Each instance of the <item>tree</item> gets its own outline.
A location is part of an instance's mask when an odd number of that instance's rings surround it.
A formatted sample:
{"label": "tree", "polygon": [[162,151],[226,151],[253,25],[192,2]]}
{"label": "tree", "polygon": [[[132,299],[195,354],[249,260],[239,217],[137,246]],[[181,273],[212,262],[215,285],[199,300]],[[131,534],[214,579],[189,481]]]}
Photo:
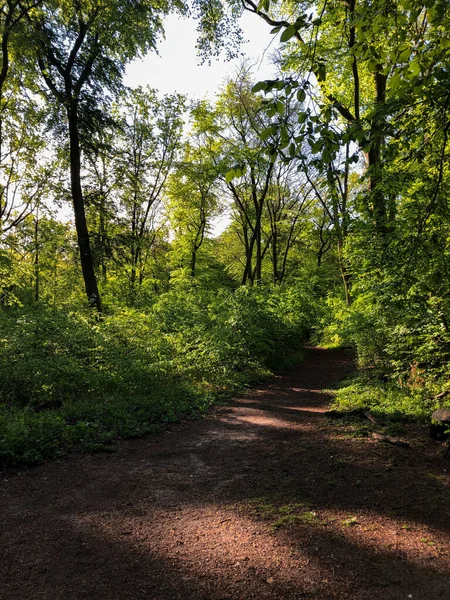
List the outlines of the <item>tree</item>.
{"label": "tree", "polygon": [[85,192],[84,194],[87,212],[87,219],[91,235],[94,266],[101,278],[102,284],[106,285],[108,278],[108,269],[112,259],[114,246],[117,246],[117,226],[119,210],[118,196],[123,175],[123,167],[120,163],[120,151],[117,139],[120,128],[115,124],[98,131],[85,152],[86,158],[84,167]]}
{"label": "tree", "polygon": [[151,247],[157,236],[159,210],[168,177],[176,164],[182,144],[183,115],[186,100],[181,94],[169,95],[159,98],[156,91],[152,89],[137,88],[126,93],[120,102],[119,113],[122,129],[117,150],[118,156],[118,167],[122,175],[119,187],[120,205],[124,215],[122,222],[126,229],[124,236],[124,251],[130,257],[127,261],[130,268],[130,296],[133,302],[136,295],[136,285],[142,285],[145,274],[146,259]]}
{"label": "tree", "polygon": [[[263,82],[257,87],[267,93],[282,89],[289,95],[295,93],[303,97],[309,92],[315,105],[303,112],[304,134],[317,158],[317,166],[325,172],[341,147],[352,141],[358,145],[367,165],[368,192],[365,196],[365,209],[379,234],[386,233],[395,213],[395,197],[388,192],[391,182],[385,179],[385,167],[391,143],[407,125],[417,102],[434,105],[434,110],[442,111],[440,127],[449,121],[447,97],[444,87],[442,70],[449,55],[450,41],[445,32],[450,20],[448,3],[440,1],[432,4],[418,0],[381,0],[375,3],[364,0],[346,0],[342,2],[303,2],[298,5],[287,0],[278,5],[268,0],[257,5],[251,0],[244,0],[245,8],[258,15],[274,27],[271,33],[281,32],[281,41],[286,43],[285,63],[290,75],[283,81],[278,80]],[[316,77],[317,85],[311,85],[311,75]],[[349,155],[349,161],[356,161],[358,157]],[[423,119],[429,120],[430,114],[424,114]],[[415,135],[421,137],[420,128]]]}
{"label": "tree", "polygon": [[[251,93],[251,82],[244,67],[236,79],[227,83],[214,110],[204,104],[197,107],[195,116],[198,122],[202,122],[204,131],[209,142],[215,164],[223,171],[222,183],[233,203],[233,220],[245,251],[245,265],[241,284],[260,282],[262,275],[262,261],[264,254],[264,243],[262,225],[263,213],[273,170],[273,162],[266,151],[271,141],[261,144],[259,134],[268,124],[260,110],[261,104]],[[236,166],[230,170],[231,165]]]}
{"label": "tree", "polygon": [[54,307],[69,299],[79,282],[74,269],[76,250],[74,232],[69,224],[64,224],[57,220],[44,205],[37,205],[32,214],[27,215],[18,225],[4,236],[2,247],[2,260],[0,264],[5,265],[5,258],[9,263],[9,277],[3,277],[0,288],[2,301],[8,303],[17,302],[27,304],[42,302]]}
{"label": "tree", "polygon": [[5,95],[14,84],[12,86],[8,86],[11,68],[11,59],[13,56],[15,64],[20,63],[22,53],[26,45],[29,41],[26,30],[23,26],[29,18],[31,12],[39,6],[43,0],[36,0],[32,1],[22,0],[5,0],[0,7],[0,36],[1,40],[0,63],[0,146],[1,148],[3,137],[3,130],[2,126],[4,113],[8,108],[8,99]]}
{"label": "tree", "polygon": [[[6,235],[11,228],[16,227],[33,209],[33,205],[44,192],[50,170],[44,167],[45,163],[41,153],[45,145],[43,137],[43,112],[34,99],[28,96],[23,82],[24,76],[23,55],[29,41],[26,23],[30,13],[40,5],[42,0],[29,1],[5,0],[0,7],[0,38],[1,42],[0,59],[0,236]],[[36,172],[35,164],[42,165]]]}
{"label": "tree", "polygon": [[285,44],[284,61],[286,72],[284,79],[262,82],[253,89],[263,91],[268,102],[282,91],[288,103],[292,95],[309,97],[311,105],[299,113],[299,120],[304,124],[302,137],[292,139],[294,157],[300,155],[305,139],[315,157],[307,163],[311,172],[319,172],[321,185],[316,190],[330,219],[341,257],[341,273],[348,290],[349,276],[352,282],[352,297],[367,306],[367,313],[358,315],[354,322],[370,324],[373,337],[383,327],[380,344],[394,369],[409,367],[420,355],[425,364],[442,366],[450,355],[448,334],[450,310],[447,290],[440,284],[447,279],[449,270],[448,225],[450,94],[448,83],[448,66],[450,58],[450,6],[447,1],[407,0],[346,0],[342,2],[261,2],[258,6],[250,0],[243,0],[246,7],[267,21]]}
{"label": "tree", "polygon": [[311,196],[312,188],[311,184],[302,172],[298,170],[298,165],[291,161],[284,163],[278,160],[275,166],[267,203],[267,214],[270,230],[270,242],[273,279],[273,284],[281,284],[285,278],[287,270],[288,258],[291,250],[305,226],[305,222],[310,220],[309,212],[315,197]]}
{"label": "tree", "polygon": [[101,312],[101,302],[93,262],[81,181],[81,144],[84,132],[102,119],[98,107],[105,90],[117,88],[125,65],[130,60],[154,47],[158,36],[162,30],[161,17],[171,9],[174,4],[162,0],[155,11],[154,2],[144,1],[136,3],[130,0],[126,2],[99,0],[92,2],[82,0],[49,1],[29,15],[29,21],[36,35],[36,49],[37,59],[43,79],[54,98],[65,113],[69,142],[71,192],[84,282],[89,304]]}
{"label": "tree", "polygon": [[[156,47],[157,38],[163,33],[163,18],[170,10],[187,11],[189,5],[181,0],[141,0],[137,2],[133,0],[49,0],[26,14],[35,38],[35,52],[40,71],[49,91],[65,114],[69,144],[71,191],[83,276],[89,304],[101,312],[101,302],[93,262],[81,181],[81,156],[83,135],[89,135],[89,131],[99,125],[103,116],[99,106],[107,91],[116,91],[120,85],[125,65],[131,60]],[[229,31],[230,16],[220,1],[195,0],[193,4],[199,19],[199,49],[205,52],[220,44],[224,34]],[[236,28],[233,34],[239,36],[239,32]]]}
{"label": "tree", "polygon": [[26,97],[23,90],[16,90],[8,99],[8,110],[4,111],[1,117],[0,174],[0,236],[2,237],[21,223],[24,218],[32,212],[37,204],[42,203],[54,184],[57,173],[57,161],[54,153],[50,150],[44,128],[45,113],[36,101]]}
{"label": "tree", "polygon": [[189,265],[187,269],[190,278],[195,279],[197,275],[197,262],[198,254],[204,243],[205,237],[211,230],[212,220],[220,214],[221,208],[218,195],[218,183],[219,169],[211,159],[210,148],[206,149],[201,144],[206,142],[201,134],[196,133],[194,124],[194,131],[190,141],[185,144],[183,158],[170,179],[167,194],[166,209],[171,229],[174,233],[174,239],[172,245],[176,251],[177,261],[186,271],[186,258]]}

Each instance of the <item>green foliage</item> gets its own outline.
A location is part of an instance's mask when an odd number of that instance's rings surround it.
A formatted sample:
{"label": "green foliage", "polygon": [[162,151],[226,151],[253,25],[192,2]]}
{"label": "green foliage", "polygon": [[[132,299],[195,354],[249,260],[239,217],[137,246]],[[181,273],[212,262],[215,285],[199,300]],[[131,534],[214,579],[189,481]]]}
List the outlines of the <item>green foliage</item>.
{"label": "green foliage", "polygon": [[372,293],[360,294],[349,308],[339,298],[329,298],[321,310],[321,325],[318,337],[325,346],[349,346],[355,348],[359,365],[363,367],[375,367],[377,371],[406,386],[423,389],[436,394],[443,388],[447,388],[450,339],[442,320],[443,315],[436,305],[441,303],[429,296],[409,294],[405,297],[392,294],[384,298],[378,286],[378,296]]}
{"label": "green foliage", "polygon": [[[329,346],[351,346],[369,376],[350,383],[336,393],[337,407],[368,408],[378,415],[423,418],[436,406],[436,394],[450,390],[450,297],[449,178],[450,124],[448,76],[450,53],[449,2],[412,0],[336,2],[248,1],[171,0],[132,2],[51,0],[35,5],[9,3],[0,17],[3,37],[0,84],[1,157],[0,164],[0,462],[5,465],[33,464],[71,450],[105,450],[115,438],[142,435],[178,418],[200,414],[218,395],[228,394],[292,360],[313,330],[313,340]],[[122,90],[121,78],[127,62],[153,48],[163,32],[163,16],[174,10],[186,15],[190,7],[199,20],[199,51],[203,55],[225,47],[234,55],[241,33],[233,21],[245,7],[274,25],[271,34],[280,34],[283,76],[253,85],[248,65],[243,65],[235,81],[226,82],[215,105],[200,101],[192,107],[189,139],[183,133],[186,99],[178,94],[161,98],[153,89]],[[71,154],[71,183],[78,230],[55,219],[47,198],[67,201],[69,185],[58,171]],[[77,239],[81,245],[88,300],[101,309],[98,279],[105,312],[98,321],[84,311]],[[305,517],[287,512],[281,516],[280,526]],[[221,237],[213,238],[216,225],[229,218]],[[71,126],[71,152],[67,153],[67,126]],[[48,90],[36,89],[39,73]]]}
{"label": "green foliage", "polygon": [[374,297],[360,295],[349,308],[345,303],[344,300],[338,297],[331,296],[327,298],[322,307],[321,314],[321,323],[319,337],[321,343],[326,347],[355,347],[357,354],[359,365],[363,367],[377,365],[383,366],[384,350],[387,342],[386,319]]}
{"label": "green foliage", "polygon": [[0,312],[2,336],[0,340],[0,463],[6,467],[33,464],[72,450],[96,450],[108,448],[115,437],[133,437],[156,431],[162,425],[185,416],[191,417],[202,413],[215,398],[232,392],[267,375],[270,368],[286,365],[289,359],[289,350],[299,349],[308,332],[313,311],[306,298],[287,288],[209,292],[192,288],[163,294],[149,310],[142,312],[132,309],[122,309],[100,321],[82,312],[66,314],[41,304],[33,308],[12,308]]}
{"label": "green foliage", "polygon": [[333,406],[339,410],[350,411],[360,409],[369,410],[376,417],[402,421],[409,420],[427,421],[436,403],[421,389],[412,389],[405,387],[401,387],[394,382],[382,382],[375,374],[363,372],[356,377],[343,383],[335,392]]}
{"label": "green foliage", "polygon": [[249,512],[253,516],[259,519],[271,522],[271,528],[274,532],[279,529],[303,524],[314,525],[320,525],[325,523],[319,519],[315,511],[309,510],[306,503],[300,503],[280,504],[280,498],[276,496],[272,498],[254,498],[246,502],[242,508]]}

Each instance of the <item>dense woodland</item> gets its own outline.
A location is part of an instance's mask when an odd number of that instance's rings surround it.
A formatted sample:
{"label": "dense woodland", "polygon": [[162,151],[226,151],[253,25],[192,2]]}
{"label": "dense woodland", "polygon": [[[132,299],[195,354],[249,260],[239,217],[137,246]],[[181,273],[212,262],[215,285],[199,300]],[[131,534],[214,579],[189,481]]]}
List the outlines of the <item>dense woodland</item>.
{"label": "dense woodland", "polygon": [[[305,342],[354,347],[361,373],[336,395],[342,406],[365,406],[395,418],[428,418],[436,406],[448,406],[450,342],[450,171],[450,6],[447,0],[260,0],[191,0],[1,0],[0,111],[0,463],[6,466],[29,465],[71,450],[107,448],[112,440],[158,430],[164,423],[203,412],[210,403],[299,359]],[[274,59],[278,75],[270,81],[257,81],[245,59],[235,77],[223,82],[215,102],[195,101],[180,94],[164,96],[151,88],[126,89],[121,80],[128,62],[156,48],[164,30],[164,17],[175,11],[198,19],[200,58],[239,55],[241,36],[237,19],[244,9],[267,23],[267,38],[278,36],[281,46]]]}

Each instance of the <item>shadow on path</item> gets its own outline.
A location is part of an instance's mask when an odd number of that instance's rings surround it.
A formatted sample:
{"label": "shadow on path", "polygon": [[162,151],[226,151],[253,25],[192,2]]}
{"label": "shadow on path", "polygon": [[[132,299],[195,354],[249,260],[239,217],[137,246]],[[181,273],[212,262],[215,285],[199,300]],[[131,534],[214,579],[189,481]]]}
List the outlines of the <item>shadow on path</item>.
{"label": "shadow on path", "polygon": [[205,600],[265,598],[295,599],[306,598],[367,600],[375,598],[391,600],[414,598],[424,600],[450,597],[450,488],[449,465],[438,458],[436,447],[419,434],[410,450],[347,437],[344,425],[331,424],[323,415],[330,397],[323,391],[351,371],[351,360],[347,352],[309,349],[306,361],[296,369],[278,376],[265,389],[255,390],[218,409],[202,421],[180,424],[159,436],[121,443],[113,454],[82,456],[46,465],[3,480],[0,491],[0,522],[1,600],[59,599],[97,599]]}

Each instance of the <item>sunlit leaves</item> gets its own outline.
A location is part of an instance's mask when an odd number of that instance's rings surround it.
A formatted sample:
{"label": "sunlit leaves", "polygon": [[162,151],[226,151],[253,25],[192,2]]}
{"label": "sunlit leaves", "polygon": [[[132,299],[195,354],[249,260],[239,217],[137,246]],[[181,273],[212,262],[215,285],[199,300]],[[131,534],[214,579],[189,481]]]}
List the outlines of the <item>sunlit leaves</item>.
{"label": "sunlit leaves", "polygon": [[267,12],[270,8],[270,4],[271,0],[260,0],[259,4],[258,5],[258,10],[263,10]]}
{"label": "sunlit leaves", "polygon": [[400,48],[398,52],[399,52],[398,57],[398,62],[408,62],[410,58],[413,51],[413,49],[409,46],[408,46],[404,48]]}
{"label": "sunlit leaves", "polygon": [[421,70],[421,68],[420,64],[418,60],[414,60],[409,63],[409,70],[412,74],[412,75],[416,77],[420,74]]}

